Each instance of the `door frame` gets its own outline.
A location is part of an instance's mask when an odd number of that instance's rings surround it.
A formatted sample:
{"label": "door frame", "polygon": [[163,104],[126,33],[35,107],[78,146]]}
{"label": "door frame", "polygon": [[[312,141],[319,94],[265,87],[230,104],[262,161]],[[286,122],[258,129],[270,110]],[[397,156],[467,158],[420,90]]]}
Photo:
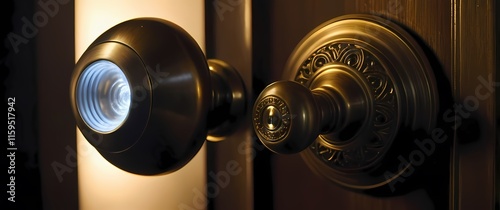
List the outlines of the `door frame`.
{"label": "door frame", "polygon": [[[484,80],[489,81],[490,76],[494,82],[496,77],[496,47],[495,16],[496,6],[494,0],[479,0],[475,1],[461,0],[452,0],[452,38],[453,66],[452,85],[455,101],[467,109],[460,114],[456,109],[455,126],[455,138],[452,150],[450,194],[450,209],[494,209],[496,200],[495,189],[496,145],[497,132],[496,121],[495,93],[493,87],[488,87]],[[475,139],[471,139],[466,133],[477,131]],[[484,88],[491,93],[483,93],[479,91]]]}

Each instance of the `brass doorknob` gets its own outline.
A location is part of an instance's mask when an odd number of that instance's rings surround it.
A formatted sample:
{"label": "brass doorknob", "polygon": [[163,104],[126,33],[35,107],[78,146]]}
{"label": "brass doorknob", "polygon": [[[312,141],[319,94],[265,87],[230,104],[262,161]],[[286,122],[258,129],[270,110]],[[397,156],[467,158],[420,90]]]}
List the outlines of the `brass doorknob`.
{"label": "brass doorknob", "polygon": [[[398,178],[398,176],[386,177],[383,172],[389,170],[395,174],[402,174],[405,168],[384,159],[389,154],[398,154],[392,146],[397,141],[397,145],[405,145],[404,141],[412,140],[412,136],[403,136],[407,132],[417,132],[430,133],[436,124],[439,102],[437,87],[433,71],[426,55],[414,37],[399,26],[386,19],[370,15],[346,15],[331,20],[321,25],[309,33],[295,48],[285,66],[282,81],[273,83],[266,87],[258,97],[253,108],[253,126],[256,134],[262,143],[272,151],[282,154],[300,153],[312,170],[343,186],[358,189],[370,189],[382,186]],[[402,154],[408,150],[401,150]]]}
{"label": "brass doorknob", "polygon": [[207,60],[196,42],[188,33],[178,26],[168,21],[154,18],[138,18],[121,23],[111,28],[98,37],[87,49],[75,66],[70,89],[72,109],[78,126],[86,138],[109,162],[122,169],[137,174],[153,174],[173,172],[186,164],[198,151],[207,138],[219,140],[232,131],[246,113],[246,95],[244,83],[236,70],[225,62],[213,59]]}
{"label": "brass doorknob", "polygon": [[360,132],[363,126],[367,126],[367,120],[372,113],[369,101],[372,100],[369,87],[364,79],[362,74],[346,65],[334,63],[325,65],[315,73],[307,87],[294,81],[281,81],[273,83],[264,89],[258,97],[254,110],[254,126],[258,136],[265,145],[274,152],[287,154],[300,152],[308,147],[317,139],[319,134],[331,134],[340,143],[364,134]]}

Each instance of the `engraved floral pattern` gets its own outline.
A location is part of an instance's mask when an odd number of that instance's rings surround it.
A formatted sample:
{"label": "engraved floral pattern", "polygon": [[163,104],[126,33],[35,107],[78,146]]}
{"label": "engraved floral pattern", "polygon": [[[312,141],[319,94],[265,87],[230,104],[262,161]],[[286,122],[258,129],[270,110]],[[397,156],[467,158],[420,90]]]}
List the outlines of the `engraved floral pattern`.
{"label": "engraved floral pattern", "polygon": [[301,65],[294,80],[305,85],[309,80],[320,68],[326,64],[334,62],[341,63],[347,65],[363,74],[372,91],[374,101],[373,102],[374,115],[371,121],[371,138],[363,140],[362,144],[355,144],[355,146],[338,148],[331,146],[319,138],[310,147],[314,154],[324,162],[334,168],[351,170],[356,169],[363,169],[381,159],[385,151],[390,144],[397,129],[398,103],[393,83],[387,71],[377,58],[370,52],[361,46],[355,44],[332,42],[322,46],[311,54]]}
{"label": "engraved floral pattern", "polygon": [[[288,107],[283,100],[275,96],[268,96],[261,100],[260,100],[255,108],[255,113],[253,117],[255,128],[258,133],[261,137],[267,141],[277,141],[283,139],[288,133],[290,129],[290,121],[291,116]],[[264,109],[269,106],[274,106],[279,110],[281,117],[282,122],[279,127],[275,130],[270,130],[265,127],[261,121],[263,118],[262,116]]]}

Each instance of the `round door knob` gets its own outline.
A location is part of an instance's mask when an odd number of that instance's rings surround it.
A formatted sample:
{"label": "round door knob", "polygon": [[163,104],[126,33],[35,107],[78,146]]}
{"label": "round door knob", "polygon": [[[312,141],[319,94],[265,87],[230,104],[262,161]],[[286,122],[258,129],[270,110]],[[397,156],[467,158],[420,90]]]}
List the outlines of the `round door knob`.
{"label": "round door knob", "polygon": [[237,71],[225,62],[213,59],[207,60],[196,42],[188,33],[178,26],[168,21],[152,18],[140,18],[123,22],[111,28],[98,37],[87,49],[76,64],[73,75],[70,89],[72,109],[78,126],[86,138],[109,162],[122,169],[137,174],[155,174],[172,172],[184,166],[198,151],[207,138],[219,140],[232,131],[246,113],[246,94],[243,82]]}
{"label": "round door knob", "polygon": [[368,101],[372,100],[369,87],[359,72],[345,65],[333,63],[324,66],[318,70],[307,87],[295,81],[279,81],[271,84],[264,89],[256,100],[253,114],[254,118],[253,123],[258,136],[265,146],[277,153],[288,154],[300,152],[307,148],[317,139],[319,134],[328,135],[339,144],[345,143],[353,138],[363,138],[362,128],[368,126],[367,120],[373,110]]}
{"label": "round door knob", "polygon": [[267,147],[274,152],[287,154],[299,152],[309,146],[316,138],[320,131],[321,113],[315,97],[311,91],[298,83],[286,81],[280,81],[269,85],[260,95],[257,99],[254,109],[253,118],[254,127],[258,136]]}
{"label": "round door knob", "polygon": [[383,186],[398,179],[398,176],[387,176],[384,172],[401,175],[406,169],[399,165],[397,155],[410,153],[415,147],[411,147],[412,133],[429,134],[436,124],[439,107],[438,92],[433,70],[424,52],[417,41],[401,27],[385,19],[370,15],[346,15],[331,20],[321,25],[312,31],[299,43],[290,56],[283,72],[282,81],[273,83],[266,87],[258,97],[253,108],[253,126],[256,134],[262,143],[272,151],[282,154],[299,153],[312,170],[345,187],[357,189],[371,189]]}

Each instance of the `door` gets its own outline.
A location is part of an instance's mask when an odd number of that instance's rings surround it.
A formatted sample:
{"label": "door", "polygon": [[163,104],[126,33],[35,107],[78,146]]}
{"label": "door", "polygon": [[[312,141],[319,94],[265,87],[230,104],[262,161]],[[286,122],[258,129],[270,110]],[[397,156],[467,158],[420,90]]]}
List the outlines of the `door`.
{"label": "door", "polygon": [[[268,208],[263,204],[270,201],[275,209],[473,209],[493,209],[495,204],[495,149],[497,132],[495,112],[495,88],[499,84],[494,82],[496,73],[495,58],[495,6],[493,1],[468,1],[464,0],[436,1],[431,0],[421,1],[406,0],[306,1],[272,0],[274,1],[253,1],[253,57],[254,91],[256,95],[267,85],[274,81],[281,80],[285,65],[294,48],[306,34],[324,22],[339,16],[349,14],[369,14],[381,17],[402,27],[419,42],[431,64],[438,86],[440,98],[440,111],[438,115],[440,122],[437,127],[446,131],[445,141],[423,161],[423,164],[415,167],[415,173],[408,177],[401,177],[392,187],[405,189],[387,193],[361,191],[342,187],[313,172],[299,155],[278,155],[256,146],[261,151],[254,160],[255,204],[257,209]],[[408,136],[412,139],[421,138],[417,136]]]}

